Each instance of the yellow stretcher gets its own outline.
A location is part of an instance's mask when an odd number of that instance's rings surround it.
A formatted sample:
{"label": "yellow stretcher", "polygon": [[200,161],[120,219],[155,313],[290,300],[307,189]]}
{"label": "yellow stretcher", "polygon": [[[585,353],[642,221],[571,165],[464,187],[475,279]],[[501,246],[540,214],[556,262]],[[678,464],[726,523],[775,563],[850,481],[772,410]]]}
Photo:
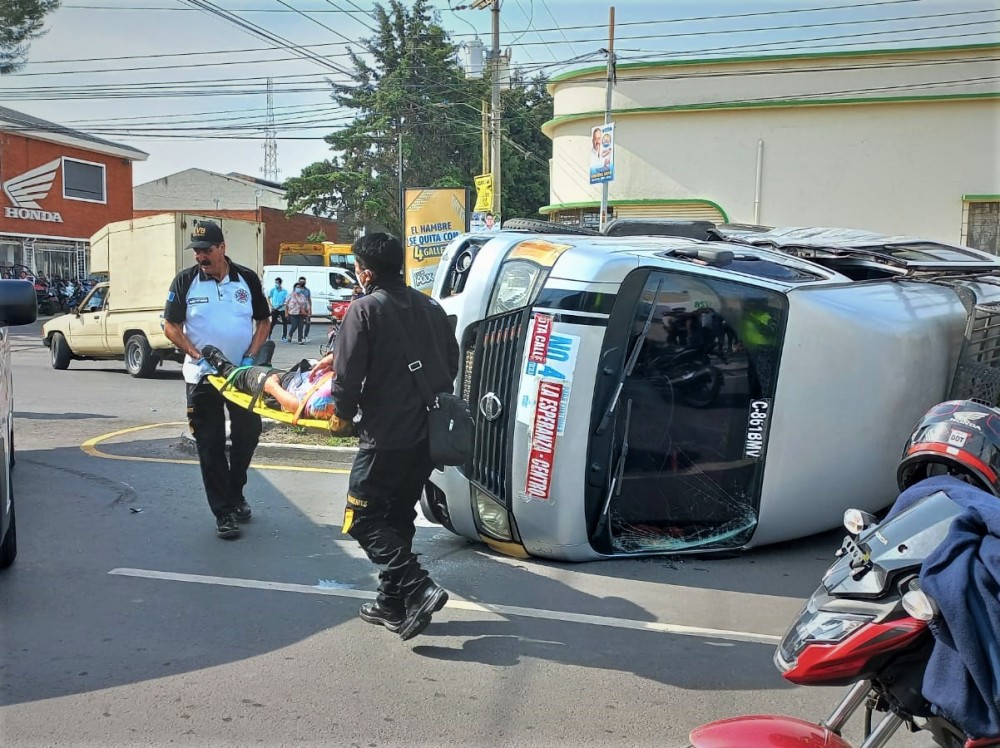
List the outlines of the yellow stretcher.
{"label": "yellow stretcher", "polygon": [[327,381],[334,374],[330,372],[320,378],[306,394],[301,398],[300,405],[296,413],[292,413],[270,407],[263,401],[262,392],[253,395],[236,390],[232,384],[237,373],[246,367],[238,367],[231,372],[228,378],[210,374],[207,379],[229,401],[262,417],[289,424],[329,431],[330,425],[329,421],[301,417],[302,410],[314,391]]}

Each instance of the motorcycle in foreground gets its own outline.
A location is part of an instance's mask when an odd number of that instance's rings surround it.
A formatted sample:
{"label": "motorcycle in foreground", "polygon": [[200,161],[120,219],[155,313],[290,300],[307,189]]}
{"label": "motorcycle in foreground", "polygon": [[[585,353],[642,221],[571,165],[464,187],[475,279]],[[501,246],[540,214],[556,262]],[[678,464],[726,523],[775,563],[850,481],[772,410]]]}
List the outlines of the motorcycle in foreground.
{"label": "motorcycle in foreground", "polygon": [[786,680],[799,685],[851,686],[826,719],[818,724],[788,717],[766,715],[731,718],[698,727],[689,734],[693,748],[758,748],[823,746],[827,748],[853,748],[841,735],[850,718],[864,706],[864,738],[858,748],[882,748],[900,727],[928,732],[942,748],[985,748],[1000,745],[1000,737],[970,740],[959,727],[933,710],[921,693],[925,670],[935,642],[928,625],[938,612],[934,601],[920,589],[919,573],[924,560],[943,541],[962,508],[940,490],[879,524],[869,515],[854,509],[844,514],[849,533],[822,582],[785,635],[773,661]]}

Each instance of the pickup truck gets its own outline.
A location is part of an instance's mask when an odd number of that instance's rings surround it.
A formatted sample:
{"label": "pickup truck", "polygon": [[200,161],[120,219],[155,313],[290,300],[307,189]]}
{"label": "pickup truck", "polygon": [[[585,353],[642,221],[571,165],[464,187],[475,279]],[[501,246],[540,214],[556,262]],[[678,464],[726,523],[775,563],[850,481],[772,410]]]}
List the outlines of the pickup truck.
{"label": "pickup truck", "polygon": [[[72,360],[123,360],[129,373],[135,377],[149,377],[164,360],[183,361],[183,356],[164,335],[162,314],[169,285],[177,273],[195,261],[187,247],[192,229],[203,216],[180,213],[165,213],[108,224],[92,236],[90,244],[91,272],[107,279],[99,284],[68,314],[55,317],[43,325],[43,342],[50,350],[53,369],[66,370]],[[227,258],[259,272],[262,256],[263,224],[245,220],[211,218],[220,224],[225,236]]]}
{"label": "pickup truck", "polygon": [[111,292],[110,283],[100,283],[93,288],[76,309],[67,314],[54,317],[42,326],[43,344],[50,349],[52,368],[59,370],[67,370],[72,360],[123,360],[129,374],[138,378],[149,377],[163,360],[183,362],[183,354],[168,341],[163,332],[162,309],[116,311],[109,307]]}

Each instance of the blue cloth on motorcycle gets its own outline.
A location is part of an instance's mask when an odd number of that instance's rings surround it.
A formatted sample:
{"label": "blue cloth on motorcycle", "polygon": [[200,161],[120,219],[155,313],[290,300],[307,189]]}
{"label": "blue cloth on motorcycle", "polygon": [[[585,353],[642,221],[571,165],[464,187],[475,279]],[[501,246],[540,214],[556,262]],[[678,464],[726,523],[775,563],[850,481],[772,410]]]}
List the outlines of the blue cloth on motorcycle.
{"label": "blue cloth on motorcycle", "polygon": [[952,476],[938,476],[921,481],[900,494],[889,515],[893,516],[920,499],[942,490],[964,510],[954,521],[946,538],[927,558],[920,572],[921,588],[937,602],[941,612],[930,624],[935,644],[925,672],[922,691],[924,696],[940,712],[974,738],[1000,736],[1000,499]]}

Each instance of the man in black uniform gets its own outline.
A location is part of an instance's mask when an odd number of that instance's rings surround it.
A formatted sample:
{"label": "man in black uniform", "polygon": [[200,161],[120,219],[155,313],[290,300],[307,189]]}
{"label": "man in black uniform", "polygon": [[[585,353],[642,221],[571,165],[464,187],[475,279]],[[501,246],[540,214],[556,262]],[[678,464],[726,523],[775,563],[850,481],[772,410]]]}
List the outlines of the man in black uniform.
{"label": "man in black uniform", "polygon": [[451,391],[458,370],[459,350],[452,328],[441,306],[422,293],[406,287],[402,274],[404,250],[398,239],[379,232],[359,239],[353,246],[356,276],[366,294],[349,306],[336,341],[336,351],[320,361],[315,370],[333,367],[336,374],[332,389],[336,413],[330,424],[334,434],[348,433],[359,408],[362,415],[357,425],[360,447],[352,467],[343,530],[357,540],[373,563],[382,566],[376,602],[363,604],[359,613],[365,621],[383,626],[409,640],[429,625],[432,614],[446,605],[448,593],[432,581],[412,551],[416,505],[432,469],[427,432],[427,408],[408,366],[404,338],[420,361],[433,392]]}
{"label": "man in black uniform", "polygon": [[[214,368],[199,353],[207,345],[213,345],[234,361],[253,360],[267,339],[270,329],[270,312],[259,278],[253,270],[234,263],[227,258],[223,232],[216,222],[202,221],[195,224],[188,249],[193,249],[196,264],[180,272],[171,283],[164,312],[166,337],[186,355],[182,370],[186,384],[188,421],[196,442],[203,481],[210,507],[216,518],[217,536],[232,539],[240,534],[239,522],[251,519],[251,510],[243,495],[249,465],[258,442],[262,427],[259,416],[227,401],[205,378]],[[224,407],[228,409],[231,423],[231,453],[227,463]]]}

